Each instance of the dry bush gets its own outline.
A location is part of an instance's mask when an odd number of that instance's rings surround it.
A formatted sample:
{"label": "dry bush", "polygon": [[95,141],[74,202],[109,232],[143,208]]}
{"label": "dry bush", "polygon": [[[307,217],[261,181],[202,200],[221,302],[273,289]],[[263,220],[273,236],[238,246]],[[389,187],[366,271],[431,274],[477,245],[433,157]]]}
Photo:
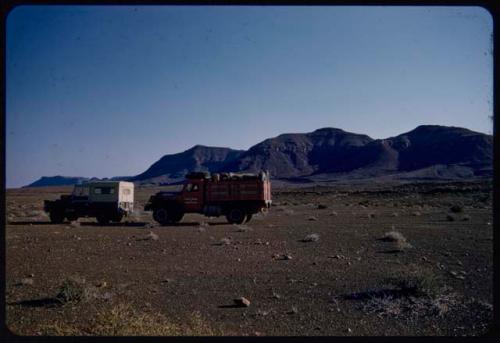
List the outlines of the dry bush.
{"label": "dry bush", "polygon": [[396,271],[390,276],[385,279],[384,283],[392,286],[402,293],[402,295],[415,297],[424,296],[435,297],[443,291],[442,281],[436,274],[429,270],[415,267],[408,267],[410,268]]}
{"label": "dry bush", "polygon": [[394,251],[399,252],[412,247],[411,244],[408,243],[406,239],[402,234],[398,232],[393,230],[384,234],[384,235],[381,239],[382,241],[391,242],[392,244],[392,249],[390,250]]}
{"label": "dry bush", "polygon": [[58,299],[62,304],[69,303],[77,303],[81,301],[88,300],[91,295],[90,288],[85,284],[85,280],[75,277],[69,277],[63,281],[56,296],[57,301]]}
{"label": "dry bush", "polygon": [[129,304],[118,304],[111,308],[106,309],[99,313],[97,315],[90,325],[82,326],[60,322],[55,322],[40,326],[38,331],[43,335],[47,335],[66,336],[70,335],[113,336],[177,336],[181,335],[194,336],[205,336],[222,335],[222,331],[213,329],[203,320],[198,312],[194,312],[183,324],[178,324],[174,323],[160,313],[141,313],[135,310]]}
{"label": "dry bush", "polygon": [[391,231],[386,233],[385,233],[381,240],[391,242],[402,241],[406,241],[406,238],[399,232],[395,231]]}

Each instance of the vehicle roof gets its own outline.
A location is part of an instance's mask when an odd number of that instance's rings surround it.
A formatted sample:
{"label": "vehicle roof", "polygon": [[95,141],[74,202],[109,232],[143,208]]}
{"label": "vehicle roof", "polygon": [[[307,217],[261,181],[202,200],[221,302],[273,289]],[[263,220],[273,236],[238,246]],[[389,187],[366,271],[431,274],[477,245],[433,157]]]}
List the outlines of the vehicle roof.
{"label": "vehicle roof", "polygon": [[130,185],[133,186],[133,184],[132,182],[122,181],[114,181],[110,180],[110,181],[101,180],[99,181],[88,181],[81,184],[75,186],[83,186],[102,185],[106,185],[113,186],[117,185],[121,183],[126,185]]}

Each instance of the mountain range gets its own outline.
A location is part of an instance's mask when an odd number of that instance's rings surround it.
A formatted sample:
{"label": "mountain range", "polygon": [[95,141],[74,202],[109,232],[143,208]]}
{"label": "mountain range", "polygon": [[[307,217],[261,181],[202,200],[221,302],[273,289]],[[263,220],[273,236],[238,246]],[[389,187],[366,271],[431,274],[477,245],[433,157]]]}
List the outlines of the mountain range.
{"label": "mountain range", "polygon": [[[290,133],[267,139],[245,150],[197,145],[183,152],[163,156],[142,173],[132,177],[116,177],[111,179],[127,180],[142,184],[157,184],[180,182],[188,171],[233,172],[257,172],[262,169],[268,169],[273,179],[313,181],[332,180],[367,179],[377,177],[389,177],[403,179],[449,179],[493,176],[493,136],[463,128],[434,125],[422,125],[406,133],[384,139],[373,139],[367,135],[348,132],[335,128],[322,128],[309,133]],[[80,182],[86,178],[57,177],[43,177],[26,187],[70,184]]]}

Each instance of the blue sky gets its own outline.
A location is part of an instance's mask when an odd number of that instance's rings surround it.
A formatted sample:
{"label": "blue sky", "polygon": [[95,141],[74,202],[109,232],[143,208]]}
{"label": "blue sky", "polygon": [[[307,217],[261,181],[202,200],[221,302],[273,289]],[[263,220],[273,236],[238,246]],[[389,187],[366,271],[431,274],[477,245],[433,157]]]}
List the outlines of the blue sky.
{"label": "blue sky", "polygon": [[198,144],[246,149],[264,139],[288,132],[309,132],[322,127],[336,127],[377,138],[384,138],[405,132],[423,124],[459,126],[491,134],[492,96],[492,17],[481,7],[255,7],[235,6],[217,7],[197,6],[22,6],[14,9],[7,18],[6,71],[6,159],[7,187],[23,186],[42,176],[56,175],[108,177],[139,174],[164,154],[180,152]]}

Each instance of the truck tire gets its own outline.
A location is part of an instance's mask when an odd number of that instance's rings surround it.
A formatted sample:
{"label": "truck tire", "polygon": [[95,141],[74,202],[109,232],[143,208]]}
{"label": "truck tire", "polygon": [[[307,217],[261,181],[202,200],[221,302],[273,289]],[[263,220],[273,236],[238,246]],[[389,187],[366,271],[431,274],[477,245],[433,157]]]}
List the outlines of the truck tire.
{"label": "truck tire", "polygon": [[50,221],[55,224],[59,224],[63,222],[65,217],[64,212],[59,210],[54,210],[49,213],[49,215]]}
{"label": "truck tire", "polygon": [[96,216],[97,222],[101,225],[108,225],[110,221],[110,217],[104,214],[100,214]]}
{"label": "truck tire", "polygon": [[153,219],[161,225],[167,225],[170,221],[170,215],[166,208],[156,208],[153,212]]}
{"label": "truck tire", "polygon": [[158,208],[153,211],[153,219],[161,225],[175,224],[182,220],[184,213],[181,211],[171,208]]}
{"label": "truck tire", "polygon": [[173,223],[177,223],[181,221],[184,215],[185,214],[179,211],[174,211],[176,212],[171,212],[171,222]]}
{"label": "truck tire", "polygon": [[238,208],[233,208],[226,214],[226,218],[229,223],[234,224],[241,224],[245,221],[246,217],[246,215],[245,213],[242,209]]}
{"label": "truck tire", "polygon": [[245,223],[249,222],[251,219],[253,215],[250,213],[246,215]]}
{"label": "truck tire", "polygon": [[113,216],[111,220],[114,222],[118,222],[117,223],[122,221],[123,217],[123,214],[117,214]]}
{"label": "truck tire", "polygon": [[71,222],[74,221],[76,221],[78,218],[78,216],[72,215],[68,215],[70,216],[66,216],[67,220]]}

